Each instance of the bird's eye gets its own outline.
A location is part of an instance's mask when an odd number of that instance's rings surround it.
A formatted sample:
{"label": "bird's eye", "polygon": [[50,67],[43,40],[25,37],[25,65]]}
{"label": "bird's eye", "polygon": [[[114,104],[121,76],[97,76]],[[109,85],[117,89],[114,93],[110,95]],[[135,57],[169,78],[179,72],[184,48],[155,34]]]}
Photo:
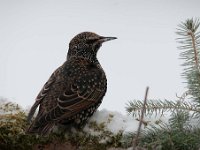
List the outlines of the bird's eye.
{"label": "bird's eye", "polygon": [[95,44],[94,49],[97,50],[101,47],[101,44],[99,43],[97,44]]}
{"label": "bird's eye", "polygon": [[86,43],[88,44],[92,44],[96,42],[98,40],[96,39],[87,39]]}

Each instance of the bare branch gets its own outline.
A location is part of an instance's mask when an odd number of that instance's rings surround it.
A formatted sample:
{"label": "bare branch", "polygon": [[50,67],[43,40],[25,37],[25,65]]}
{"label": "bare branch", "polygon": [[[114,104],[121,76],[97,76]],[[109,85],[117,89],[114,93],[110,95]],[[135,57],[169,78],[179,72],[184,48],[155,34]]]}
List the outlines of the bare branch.
{"label": "bare branch", "polygon": [[146,90],[144,100],[143,106],[141,114],[141,116],[138,128],[136,136],[133,140],[133,150],[135,150],[138,144],[138,141],[141,130],[141,127],[143,123],[144,115],[146,111],[147,97],[149,89],[149,87],[147,87]]}

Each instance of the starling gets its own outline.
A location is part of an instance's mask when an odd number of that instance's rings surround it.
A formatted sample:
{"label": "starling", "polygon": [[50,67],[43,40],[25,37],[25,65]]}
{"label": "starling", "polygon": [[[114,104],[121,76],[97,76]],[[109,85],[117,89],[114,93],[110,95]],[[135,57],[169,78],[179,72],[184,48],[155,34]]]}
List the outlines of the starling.
{"label": "starling", "polygon": [[116,39],[116,37],[107,37],[101,36],[91,32],[82,32],[74,37],[69,44],[69,48],[67,56],[67,59],[62,66],[55,70],[38,95],[35,102],[31,108],[27,118],[28,122],[30,122],[38,106],[39,106],[39,110],[36,117],[27,130],[27,133],[36,133],[42,135],[50,133],[55,125],[68,125],[75,128],[80,128],[84,126],[87,121],[93,114],[101,103],[107,89],[107,81],[105,73],[100,64],[96,56],[98,51],[102,44],[104,42]]}

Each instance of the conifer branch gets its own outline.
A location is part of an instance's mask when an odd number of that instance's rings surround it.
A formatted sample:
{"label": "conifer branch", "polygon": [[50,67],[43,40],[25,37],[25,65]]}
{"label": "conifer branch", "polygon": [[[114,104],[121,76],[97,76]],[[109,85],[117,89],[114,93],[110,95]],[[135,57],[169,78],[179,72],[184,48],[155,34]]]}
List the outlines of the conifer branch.
{"label": "conifer branch", "polygon": [[187,80],[187,87],[193,99],[199,104],[200,102],[200,69],[199,62],[200,38],[200,32],[198,31],[200,24],[199,20],[197,19],[189,19],[180,24],[179,27],[176,32],[180,37],[177,39],[180,44],[180,45],[178,48],[182,51],[180,54],[180,58],[185,60],[185,61],[182,65],[184,66],[184,70],[183,75]]}
{"label": "conifer branch", "polygon": [[195,40],[195,36],[193,32],[191,31],[189,31],[188,34],[189,35],[191,36],[192,44],[192,45],[194,52],[195,64],[199,71],[199,62],[198,53]]}
{"label": "conifer branch", "polygon": [[[157,116],[158,113],[162,115],[164,114],[162,113],[169,111],[171,112],[177,109],[182,110],[189,111],[195,113],[200,113],[200,108],[198,107],[194,104],[190,102],[183,101],[177,100],[179,101],[175,101],[163,100],[165,101],[157,100],[148,100],[148,102],[146,104],[146,110],[145,115],[152,115],[154,112]],[[143,108],[143,102],[140,101],[140,100],[137,100],[133,101],[129,101],[129,102],[126,107],[126,112],[127,110],[128,114],[132,114],[135,117],[141,116],[141,113],[140,113]]]}

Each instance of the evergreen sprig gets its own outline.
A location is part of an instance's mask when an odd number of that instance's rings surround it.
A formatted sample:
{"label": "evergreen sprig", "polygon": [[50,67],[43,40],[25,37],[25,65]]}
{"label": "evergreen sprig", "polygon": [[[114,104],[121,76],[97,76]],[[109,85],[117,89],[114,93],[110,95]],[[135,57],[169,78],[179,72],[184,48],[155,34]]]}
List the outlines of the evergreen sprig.
{"label": "evergreen sprig", "polygon": [[182,75],[186,80],[187,86],[187,87],[189,90],[193,100],[195,101],[198,106],[200,106],[200,70],[199,61],[200,53],[199,55],[200,47],[200,34],[199,29],[200,23],[198,19],[195,19],[191,18],[193,19],[188,19],[184,22],[178,25],[177,31],[176,33],[181,37],[177,38],[177,40],[180,44],[180,45],[178,48],[180,51],[181,49],[180,58],[184,60],[184,63],[181,65],[185,67],[184,68]]}
{"label": "evergreen sprig", "polygon": [[[148,100],[146,104],[146,109],[145,114],[148,115],[152,115],[154,112],[156,115],[159,114],[163,115],[164,112],[170,111],[172,112],[179,109],[179,110],[183,110],[188,111],[195,113],[200,113],[200,108],[198,107],[194,104],[190,102],[184,101],[178,101],[160,100]],[[129,101],[129,102],[126,107],[126,112],[127,110],[128,114],[132,114],[135,118],[136,117],[140,116],[141,110],[142,110],[143,102],[139,100],[135,100],[133,101]]]}
{"label": "evergreen sprig", "polygon": [[[139,146],[145,148],[149,150],[196,150],[199,148],[200,144],[199,140],[200,136],[200,129],[197,127],[192,127],[190,123],[191,119],[188,112],[180,110],[176,111],[175,111],[171,114],[171,118],[169,119],[169,123],[163,123],[163,122],[158,125],[151,124],[144,129],[146,130],[142,130],[139,142]],[[126,145],[130,146],[131,145],[130,141],[137,135],[134,133],[129,133],[123,136],[123,144]]]}

